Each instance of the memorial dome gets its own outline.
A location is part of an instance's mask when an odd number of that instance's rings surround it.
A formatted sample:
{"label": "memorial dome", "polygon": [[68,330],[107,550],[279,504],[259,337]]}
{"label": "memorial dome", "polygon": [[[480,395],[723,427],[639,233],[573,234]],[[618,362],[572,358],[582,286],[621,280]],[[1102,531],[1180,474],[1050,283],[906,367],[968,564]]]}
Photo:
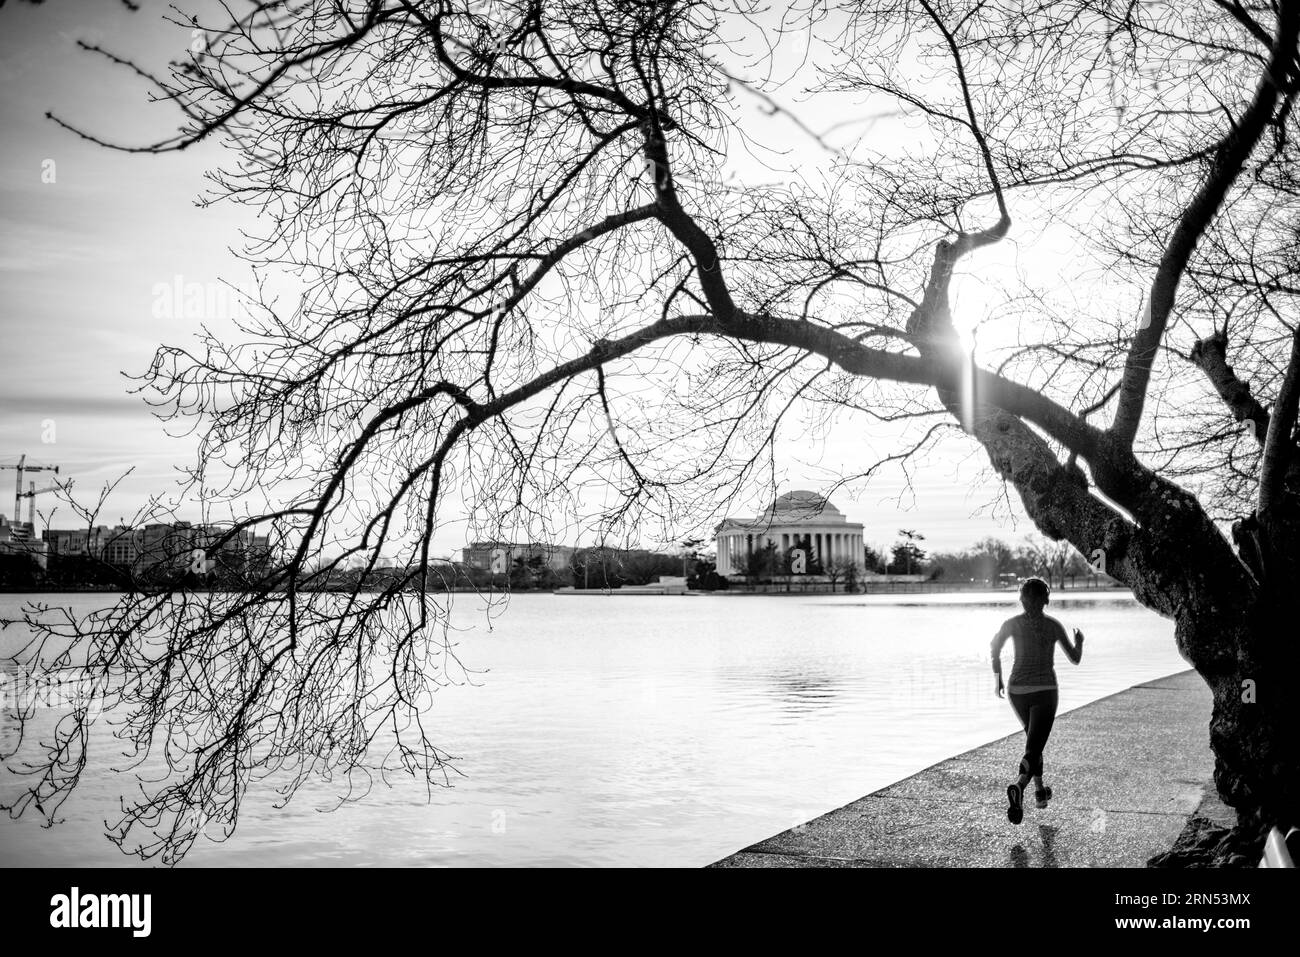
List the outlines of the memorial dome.
{"label": "memorial dome", "polygon": [[796,490],[781,495],[773,503],[769,511],[776,513],[793,513],[805,516],[823,515],[836,516],[843,514],[825,497],[811,490]]}

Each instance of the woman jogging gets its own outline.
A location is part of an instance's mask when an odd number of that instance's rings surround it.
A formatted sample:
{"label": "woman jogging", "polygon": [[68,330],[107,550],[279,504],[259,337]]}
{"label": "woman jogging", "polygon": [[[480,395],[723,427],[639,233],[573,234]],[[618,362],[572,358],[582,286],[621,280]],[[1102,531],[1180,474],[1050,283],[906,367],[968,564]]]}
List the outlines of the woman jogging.
{"label": "woman jogging", "polygon": [[996,678],[995,694],[1005,696],[1001,668],[1001,651],[1005,642],[1011,638],[1014,649],[1014,665],[1005,692],[1026,733],[1026,751],[1020,763],[1018,780],[1007,787],[1009,821],[1016,825],[1022,821],[1024,789],[1032,776],[1035,783],[1036,807],[1046,808],[1053,790],[1043,784],[1043,752],[1052,728],[1058,704],[1057,682],[1053,664],[1054,647],[1059,643],[1073,664],[1078,665],[1081,659],[1084,635],[1076,628],[1074,645],[1070,643],[1064,627],[1056,620],[1042,613],[1050,598],[1050,588],[1044,580],[1034,577],[1021,583],[1019,595],[1024,613],[1004,622],[992,640],[992,665]]}

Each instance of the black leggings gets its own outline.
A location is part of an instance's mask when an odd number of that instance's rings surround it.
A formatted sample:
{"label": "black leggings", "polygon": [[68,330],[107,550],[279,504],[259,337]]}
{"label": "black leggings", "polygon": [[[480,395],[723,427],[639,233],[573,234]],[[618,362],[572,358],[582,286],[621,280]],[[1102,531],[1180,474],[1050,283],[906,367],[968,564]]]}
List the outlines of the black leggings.
{"label": "black leggings", "polygon": [[1058,692],[1054,689],[1024,693],[1008,693],[1008,697],[1027,735],[1026,750],[1020,768],[1021,773],[1041,777],[1043,770],[1043,753],[1054,722],[1058,703]]}

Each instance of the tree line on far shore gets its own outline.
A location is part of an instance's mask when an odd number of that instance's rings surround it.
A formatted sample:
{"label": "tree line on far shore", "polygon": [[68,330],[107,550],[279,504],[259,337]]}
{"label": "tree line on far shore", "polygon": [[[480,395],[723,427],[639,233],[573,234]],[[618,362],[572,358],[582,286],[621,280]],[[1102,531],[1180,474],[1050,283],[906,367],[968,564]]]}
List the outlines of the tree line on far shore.
{"label": "tree line on far shore", "polygon": [[[914,530],[900,530],[900,539],[890,546],[865,546],[862,567],[847,559],[824,563],[814,554],[808,556],[803,574],[790,574],[791,557],[772,545],[752,551],[744,567],[747,585],[790,584],[801,579],[826,583],[833,590],[856,590],[862,579],[861,568],[872,574],[923,575],[929,581],[945,584],[995,584],[1010,577],[1040,576],[1059,586],[1098,574],[1071,545],[1030,535],[1018,546],[988,536],[961,550],[928,552],[919,544],[926,536]],[[538,556],[515,558],[506,571],[494,572],[462,563],[441,563],[430,570],[440,587],[521,591],[569,587],[606,590],[653,583],[661,577],[686,576],[688,588],[707,591],[728,589],[730,581],[717,573],[713,555],[699,551],[700,540],[690,540],[679,553],[604,548],[579,549],[563,568],[554,568]],[[0,591],[51,591],[93,589],[123,591],[163,587],[168,583],[132,575],[128,569],[82,556],[50,556],[45,569],[31,555],[0,554]],[[379,582],[402,572],[392,568],[358,569],[338,568],[317,585],[324,588],[352,588],[359,582]],[[239,590],[254,584],[241,575],[218,567],[205,583],[219,589]],[[204,584],[191,576],[183,583],[189,587]]]}
{"label": "tree line on far shore", "polygon": [[[832,589],[855,591],[862,578],[861,570],[877,575],[923,576],[927,581],[953,585],[990,584],[1037,575],[1060,587],[1101,574],[1069,543],[1029,534],[1018,546],[989,535],[964,549],[928,553],[921,545],[926,535],[914,529],[899,529],[899,539],[889,546],[864,545],[864,561],[860,564],[846,558],[824,563],[815,553],[807,554],[805,575],[826,580]],[[802,576],[791,573],[794,548],[782,550],[773,543],[751,551],[742,565],[748,584],[792,584]]]}
{"label": "tree line on far shore", "polygon": [[1020,544],[1011,544],[993,536],[984,537],[965,549],[927,553],[918,547],[915,539],[904,539],[891,547],[889,561],[878,561],[877,569],[890,574],[908,574],[904,569],[909,567],[933,580],[958,583],[995,583],[1008,577],[1021,578],[1038,575],[1058,587],[1092,576],[1107,578],[1068,542],[1051,540],[1039,535],[1027,535]]}

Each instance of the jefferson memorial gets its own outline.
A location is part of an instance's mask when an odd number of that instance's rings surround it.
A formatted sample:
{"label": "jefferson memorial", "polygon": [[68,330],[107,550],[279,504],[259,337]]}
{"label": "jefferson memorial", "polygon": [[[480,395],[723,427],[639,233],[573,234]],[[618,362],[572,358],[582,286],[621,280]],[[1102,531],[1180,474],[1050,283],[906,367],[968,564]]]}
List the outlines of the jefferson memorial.
{"label": "jefferson memorial", "polygon": [[760,515],[754,518],[726,518],[715,529],[718,574],[726,576],[745,574],[749,555],[773,542],[791,574],[808,573],[808,562],[819,559],[823,567],[832,563],[851,562],[861,571],[865,565],[863,524],[850,522],[828,499],[811,491],[798,490],[781,495]]}

